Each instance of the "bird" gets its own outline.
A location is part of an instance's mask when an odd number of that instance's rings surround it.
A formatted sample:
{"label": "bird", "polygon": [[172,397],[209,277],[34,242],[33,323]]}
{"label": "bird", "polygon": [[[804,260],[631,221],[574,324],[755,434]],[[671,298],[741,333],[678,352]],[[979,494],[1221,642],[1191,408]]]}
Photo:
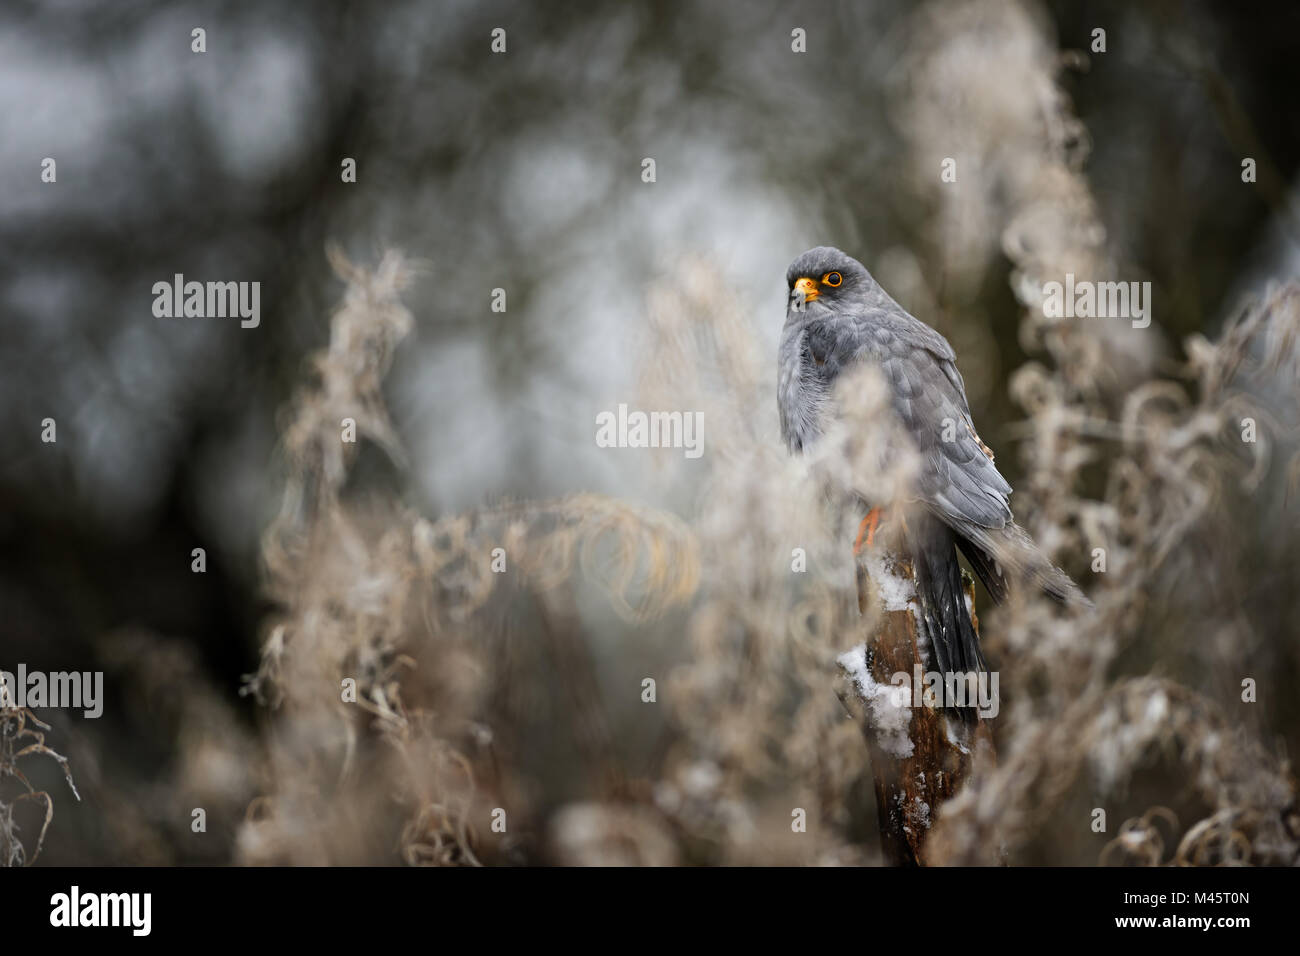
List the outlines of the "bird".
{"label": "bird", "polygon": [[840,377],[868,363],[878,369],[889,394],[888,407],[914,445],[919,466],[906,502],[867,502],[851,489],[847,491],[865,511],[853,552],[871,546],[885,507],[898,512],[904,532],[902,545],[914,568],[921,610],[931,635],[935,663],[942,674],[988,670],[966,600],[958,551],[963,553],[995,602],[1002,603],[1015,588],[1029,583],[1062,605],[1091,606],[1074,582],[1045,556],[1025,530],[1015,523],[1010,505],[1011,486],[996,467],[993,453],[976,432],[954,350],[941,334],[903,309],[857,260],[835,247],[819,246],[800,255],[789,265],[787,311],[778,351],[778,401],[782,436],[791,454],[805,454],[825,433],[835,406],[827,400]]}

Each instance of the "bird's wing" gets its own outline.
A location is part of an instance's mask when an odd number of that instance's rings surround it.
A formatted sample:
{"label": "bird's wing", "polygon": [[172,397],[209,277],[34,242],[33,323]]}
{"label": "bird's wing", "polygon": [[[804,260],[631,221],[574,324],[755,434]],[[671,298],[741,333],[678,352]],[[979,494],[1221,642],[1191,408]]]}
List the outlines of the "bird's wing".
{"label": "bird's wing", "polygon": [[940,334],[902,312],[877,318],[866,326],[871,345],[890,387],[894,407],[922,458],[916,491],[921,500],[945,522],[957,528],[966,523],[999,530],[1012,520],[1009,499],[1012,489],[994,465],[992,454],[976,434],[952,348]]}
{"label": "bird's wing", "polygon": [[899,310],[869,324],[876,354],[891,387],[894,406],[922,458],[916,491],[922,502],[950,529],[993,596],[1000,601],[1005,597],[1012,579],[1028,580],[1061,603],[1089,603],[1071,580],[1044,556],[1027,533],[1013,521],[1009,501],[1011,487],[995,467],[992,453],[976,433],[953,351],[940,334]]}

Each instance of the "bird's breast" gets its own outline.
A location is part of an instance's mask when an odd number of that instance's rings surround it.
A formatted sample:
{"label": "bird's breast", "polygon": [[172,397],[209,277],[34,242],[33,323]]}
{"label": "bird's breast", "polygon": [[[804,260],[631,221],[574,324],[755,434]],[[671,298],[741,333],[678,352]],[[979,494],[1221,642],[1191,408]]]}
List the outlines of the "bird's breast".
{"label": "bird's breast", "polygon": [[779,353],[778,396],[783,437],[791,451],[801,451],[821,434],[821,417],[829,387],[832,356],[821,340],[811,334],[807,328],[786,326]]}

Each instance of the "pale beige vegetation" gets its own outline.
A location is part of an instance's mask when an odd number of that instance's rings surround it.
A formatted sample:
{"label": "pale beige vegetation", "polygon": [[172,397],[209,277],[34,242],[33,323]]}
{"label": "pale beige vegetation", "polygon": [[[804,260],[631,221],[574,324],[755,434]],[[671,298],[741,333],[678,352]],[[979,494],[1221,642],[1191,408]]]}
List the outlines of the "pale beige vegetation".
{"label": "pale beige vegetation", "polygon": [[[591,494],[548,503],[520,502],[469,515],[423,516],[384,496],[345,492],[352,449],[337,440],[346,413],[395,460],[403,458],[378,391],[388,357],[409,324],[399,301],[405,266],[391,255],[372,274],[338,261],[350,285],[330,342],[286,424],[286,506],[266,537],[268,584],[284,611],[269,627],[261,669],[248,686],[273,709],[268,790],[238,837],[242,862],[343,862],[377,858],[373,843],[400,818],[399,857],[410,863],[468,863],[555,859],[570,862],[869,862],[873,857],[862,743],[835,696],[836,660],[861,628],[845,574],[790,574],[791,543],[809,550],[811,567],[847,569],[843,516],[829,515],[802,466],[787,460],[763,418],[749,413],[770,387],[741,316],[702,288],[650,304],[652,342],[643,388],[705,411],[716,435],[694,514],[685,519]],[[1125,672],[1123,654],[1142,639],[1153,604],[1188,619],[1188,657],[1205,655],[1232,674],[1236,646],[1205,631],[1234,572],[1234,533],[1224,498],[1250,484],[1253,462],[1234,446],[1252,375],[1277,372],[1296,360],[1300,289],[1284,285],[1245,310],[1219,343],[1193,342],[1187,384],[1166,378],[1132,389],[1114,420],[1045,365],[1027,366],[1014,379],[1028,412],[1024,430],[1036,533],[1063,554],[1099,539],[1108,542],[1109,570],[1086,579],[1097,613],[1065,619],[1043,602],[1027,600],[985,615],[984,635],[1008,700],[998,726],[999,754],[943,812],[933,836],[941,861],[955,863],[1017,861],[1059,827],[1087,832],[1092,806],[1111,807],[1144,768],[1168,763],[1168,797],[1202,808],[1191,820],[1157,803],[1095,840],[1094,860],[1291,863],[1298,853],[1290,768],[1206,695],[1166,675],[1194,670],[1171,657],[1149,674]],[[670,744],[654,779],[616,779],[564,810],[555,810],[498,748],[497,736],[510,711],[499,695],[587,694],[578,665],[568,689],[517,669],[529,659],[494,610],[528,592],[546,609],[546,637],[581,661],[568,594],[576,579],[599,580],[612,606],[636,626],[681,607],[689,654],[658,691],[672,718]],[[613,748],[598,691],[578,709],[586,721],[554,730]],[[1093,460],[1104,460],[1108,478],[1100,501],[1076,497],[1071,476]],[[809,833],[790,833],[791,807],[809,810]],[[489,570],[496,546],[509,557],[507,574]],[[343,703],[340,681],[357,680],[357,703]],[[489,832],[495,808],[507,813],[507,833]]]}

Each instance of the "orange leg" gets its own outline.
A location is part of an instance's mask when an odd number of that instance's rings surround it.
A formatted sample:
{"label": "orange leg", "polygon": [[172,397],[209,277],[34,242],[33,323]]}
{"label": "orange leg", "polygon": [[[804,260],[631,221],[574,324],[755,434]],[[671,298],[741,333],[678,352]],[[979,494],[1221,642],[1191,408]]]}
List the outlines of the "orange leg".
{"label": "orange leg", "polygon": [[862,521],[859,528],[853,551],[855,557],[861,554],[865,537],[865,545],[868,549],[873,546],[874,536],[879,523],[881,509],[873,506]]}
{"label": "orange leg", "polygon": [[[859,528],[853,551],[855,557],[859,555],[864,548],[871,549],[874,545],[874,537],[880,524],[884,523],[884,509],[877,507],[873,507],[862,521]],[[900,506],[895,506],[890,513],[889,520],[897,519],[904,534],[908,532],[904,509]]]}

